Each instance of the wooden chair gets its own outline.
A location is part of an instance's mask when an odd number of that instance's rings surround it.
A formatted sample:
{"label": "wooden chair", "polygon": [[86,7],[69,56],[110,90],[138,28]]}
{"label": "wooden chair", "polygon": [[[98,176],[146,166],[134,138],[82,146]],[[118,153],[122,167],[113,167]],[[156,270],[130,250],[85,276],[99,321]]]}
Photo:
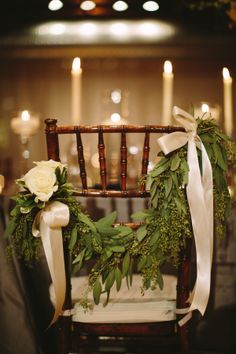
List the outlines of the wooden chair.
{"label": "wooden chair", "polygon": [[[82,187],[77,193],[78,197],[131,198],[144,198],[150,196],[144,184],[135,188],[137,189],[127,190],[127,170],[129,167],[127,163],[127,135],[140,133],[144,136],[142,159],[140,169],[140,176],[146,176],[149,162],[150,144],[150,134],[170,133],[174,131],[183,131],[183,128],[168,126],[146,125],[139,126],[127,125],[115,126],[105,125],[83,126],[57,126],[57,119],[46,119],[46,134],[48,158],[60,161],[59,140],[59,135],[64,134],[76,135],[79,168]],[[59,347],[59,353],[95,353],[97,349],[96,344],[104,337],[109,340],[116,338],[124,343],[140,343],[148,337],[149,348],[153,348],[153,353],[159,352],[156,342],[157,338],[161,339],[157,343],[161,343],[166,339],[170,340],[171,335],[178,337],[179,348],[179,352],[187,354],[189,350],[188,343],[188,323],[181,327],[176,323],[183,315],[177,315],[177,319],[173,321],[119,324],[101,324],[76,323],[72,321],[72,317],[60,317],[59,322],[59,332],[60,336]],[[121,137],[120,154],[120,186],[115,190],[107,190],[107,174],[104,135],[115,133],[119,133]],[[82,138],[85,134],[89,134],[91,139],[97,139],[101,182],[100,189],[89,189],[87,185],[86,166],[83,150]],[[190,255],[191,249],[191,243],[190,241],[182,251],[181,260],[178,271],[176,302],[176,308],[187,308],[186,302],[189,296]],[[67,285],[66,299],[64,305],[64,310],[69,310],[72,308],[70,275],[69,252],[66,243],[64,247]],[[133,228],[137,228],[137,224],[133,223],[128,224]],[[174,352],[178,352],[177,345]],[[139,353],[146,351],[140,349]],[[133,341],[129,338],[135,338]]]}

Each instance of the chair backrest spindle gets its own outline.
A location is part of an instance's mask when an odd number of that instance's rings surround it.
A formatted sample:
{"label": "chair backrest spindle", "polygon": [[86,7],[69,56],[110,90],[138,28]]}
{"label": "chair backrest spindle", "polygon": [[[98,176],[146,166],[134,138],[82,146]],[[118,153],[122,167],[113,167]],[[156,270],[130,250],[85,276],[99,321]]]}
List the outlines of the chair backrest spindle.
{"label": "chair backrest spindle", "polygon": [[[145,133],[143,149],[142,161],[142,165],[141,176],[143,177],[147,175],[149,160],[150,142],[150,133],[151,132],[147,131]],[[143,183],[140,188],[141,191],[145,191],[146,189],[146,185],[147,184]]]}
{"label": "chair backrest spindle", "polygon": [[87,177],[85,163],[84,155],[83,150],[83,145],[81,137],[81,133],[79,132],[77,133],[76,134],[77,147],[78,155],[78,161],[80,169],[80,175],[83,189],[87,189]]}
{"label": "chair backrest spindle", "polygon": [[106,189],[107,182],[106,179],[106,165],[105,150],[105,146],[103,132],[102,127],[98,133],[98,150],[99,156],[100,170],[101,182],[102,186],[102,190],[105,191]]}
{"label": "chair backrest spindle", "polygon": [[126,132],[124,131],[122,131],[121,136],[121,145],[120,149],[121,153],[120,160],[121,169],[120,173],[121,179],[121,189],[122,191],[126,191],[127,173],[127,153],[126,136]]}

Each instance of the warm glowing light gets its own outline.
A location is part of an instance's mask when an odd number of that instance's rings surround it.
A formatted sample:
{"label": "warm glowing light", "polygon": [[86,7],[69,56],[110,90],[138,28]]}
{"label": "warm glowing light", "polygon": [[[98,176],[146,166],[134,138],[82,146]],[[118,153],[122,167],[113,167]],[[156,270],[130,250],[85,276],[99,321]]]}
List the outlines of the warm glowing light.
{"label": "warm glowing light", "polygon": [[119,90],[113,90],[111,93],[111,99],[114,104],[119,104],[121,101],[121,91]]}
{"label": "warm glowing light", "polygon": [[63,5],[62,1],[58,0],[51,0],[48,5],[48,9],[52,11],[56,11],[62,8],[63,6]]}
{"label": "warm glowing light", "polygon": [[205,103],[204,102],[201,106],[201,109],[203,113],[208,113],[210,110],[209,105]]}
{"label": "warm glowing light", "polygon": [[223,77],[225,80],[230,79],[230,75],[229,71],[227,67],[224,67],[222,71],[223,75]]}
{"label": "warm glowing light", "polygon": [[171,74],[173,69],[172,67],[172,63],[170,61],[166,60],[164,63],[164,72],[167,74]]}
{"label": "warm glowing light", "polygon": [[112,6],[115,11],[120,11],[120,12],[124,11],[128,9],[128,4],[126,2],[122,1],[117,1],[112,5],[114,6]]}
{"label": "warm glowing light", "polygon": [[143,9],[147,11],[153,12],[158,10],[159,8],[159,4],[155,1],[146,1],[143,5]]}
{"label": "warm glowing light", "polygon": [[128,32],[128,30],[127,25],[121,22],[117,23],[115,23],[111,24],[110,28],[110,32],[114,35],[118,37],[121,36],[125,36]]}
{"label": "warm glowing light", "polygon": [[83,1],[80,6],[81,9],[85,11],[89,11],[93,10],[96,6],[95,2],[93,1]]}
{"label": "warm glowing light", "polygon": [[78,30],[78,32],[84,36],[89,37],[89,36],[93,36],[97,31],[97,27],[96,24],[88,22],[87,23],[81,24],[81,25]]}
{"label": "warm glowing light", "polygon": [[145,22],[141,24],[139,29],[142,36],[148,37],[152,37],[157,35],[160,31],[160,28],[155,24],[151,22]]}
{"label": "warm glowing light", "polygon": [[112,122],[116,123],[120,122],[121,118],[120,114],[118,113],[112,113],[110,118]]}
{"label": "warm glowing light", "polygon": [[21,115],[21,119],[24,121],[29,121],[30,117],[30,115],[28,111],[27,110],[23,110],[25,111],[22,111]]}
{"label": "warm glowing light", "polygon": [[131,155],[135,155],[139,152],[139,148],[136,146],[130,146],[129,148],[129,152]]}
{"label": "warm glowing light", "polygon": [[127,42],[129,41],[133,43],[159,40],[167,38],[176,33],[176,29],[174,26],[159,20],[141,20],[133,21],[124,19],[126,20],[121,20],[91,21],[75,21],[71,22],[67,21],[53,22],[48,22],[32,27],[32,34],[35,35],[45,36],[42,41],[47,40],[47,43],[55,43],[54,35],[60,35],[62,37],[58,39],[63,41],[63,43],[75,43],[89,41],[95,44],[107,42],[112,44],[114,40],[119,42],[123,41]]}
{"label": "warm glowing light", "polygon": [[50,33],[53,35],[59,35],[63,34],[66,30],[66,29],[65,25],[59,23],[57,24],[53,24],[50,28]]}
{"label": "warm glowing light", "polygon": [[79,57],[77,57],[73,59],[72,68],[72,72],[74,73],[78,73],[80,71],[81,65],[81,61]]}

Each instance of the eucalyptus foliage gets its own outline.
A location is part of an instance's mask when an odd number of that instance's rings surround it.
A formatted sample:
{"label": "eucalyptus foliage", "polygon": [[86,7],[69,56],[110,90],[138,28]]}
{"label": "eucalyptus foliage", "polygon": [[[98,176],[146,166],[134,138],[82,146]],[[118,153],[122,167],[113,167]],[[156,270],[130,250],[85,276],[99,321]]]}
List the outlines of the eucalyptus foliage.
{"label": "eucalyptus foliage", "polygon": [[[79,271],[82,267],[87,266],[93,262],[89,269],[88,285],[81,303],[84,307],[88,305],[86,297],[89,291],[92,291],[95,304],[99,304],[101,294],[106,292],[108,301],[111,288],[115,287],[118,292],[124,279],[128,287],[132,285],[132,275],[134,271],[141,272],[143,280],[142,292],[150,288],[163,287],[163,280],[161,270],[162,265],[167,262],[177,266],[179,262],[180,252],[186,241],[192,237],[192,230],[191,219],[186,194],[186,186],[188,181],[187,144],[165,156],[161,153],[157,164],[142,183],[147,183],[150,187],[150,199],[148,208],[132,215],[131,219],[143,221],[141,225],[136,231],[126,226],[113,226],[116,220],[116,211],[94,222],[81,208],[79,203],[73,195],[73,187],[67,183],[67,170],[56,169],[58,184],[58,190],[52,196],[49,201],[57,200],[68,205],[70,212],[70,221],[67,227],[63,228],[63,239],[68,242],[72,266],[75,272]],[[236,147],[233,141],[229,140],[219,129],[214,120],[210,119],[198,119],[198,133],[206,149],[212,165],[214,186],[214,208],[216,232],[221,238],[224,233],[230,201],[227,180],[227,171],[230,166],[234,166],[236,161]],[[11,214],[11,219],[7,231],[11,236],[10,252],[30,263],[39,256],[40,240],[32,236],[32,224],[37,213],[44,208],[45,203],[34,203],[34,195],[30,194],[26,187],[22,185],[23,189],[15,198],[16,205]],[[199,150],[199,163],[201,167],[201,154]]]}

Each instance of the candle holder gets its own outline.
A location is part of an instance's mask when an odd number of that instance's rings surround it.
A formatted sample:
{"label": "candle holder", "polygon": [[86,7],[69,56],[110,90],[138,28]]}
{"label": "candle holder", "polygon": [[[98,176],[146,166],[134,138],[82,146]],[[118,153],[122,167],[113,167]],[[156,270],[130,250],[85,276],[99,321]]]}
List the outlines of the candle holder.
{"label": "candle holder", "polygon": [[23,110],[18,112],[17,116],[16,116],[12,118],[10,123],[12,131],[16,134],[19,135],[21,144],[21,155],[22,159],[21,164],[21,174],[24,174],[28,169],[28,161],[30,157],[29,142],[29,138],[37,132],[40,126],[40,122],[39,115],[34,112],[26,110]]}

